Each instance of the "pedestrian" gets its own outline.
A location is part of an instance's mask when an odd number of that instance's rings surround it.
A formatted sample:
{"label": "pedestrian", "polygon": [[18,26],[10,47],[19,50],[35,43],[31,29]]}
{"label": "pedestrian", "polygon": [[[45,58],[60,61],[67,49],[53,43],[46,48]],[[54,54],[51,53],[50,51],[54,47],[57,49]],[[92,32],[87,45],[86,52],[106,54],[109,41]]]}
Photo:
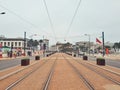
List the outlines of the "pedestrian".
{"label": "pedestrian", "polygon": [[16,54],[17,54],[15,50],[14,55],[15,59],[16,58]]}

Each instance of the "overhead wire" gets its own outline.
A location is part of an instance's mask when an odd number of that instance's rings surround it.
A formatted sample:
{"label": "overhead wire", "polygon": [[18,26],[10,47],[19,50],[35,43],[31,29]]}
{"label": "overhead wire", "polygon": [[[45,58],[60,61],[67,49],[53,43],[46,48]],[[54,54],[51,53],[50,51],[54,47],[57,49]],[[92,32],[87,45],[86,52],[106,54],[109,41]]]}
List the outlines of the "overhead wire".
{"label": "overhead wire", "polygon": [[56,43],[57,41],[57,40],[54,27],[53,26],[52,20],[50,16],[49,12],[46,1],[44,0],[43,0],[45,7],[48,17],[50,24],[52,30],[55,37]]}
{"label": "overhead wire", "polygon": [[69,33],[74,20],[80,6],[82,0],[79,0],[77,7],[73,16],[69,25],[66,33],[65,32],[66,37],[65,35],[64,40],[66,40]]}
{"label": "overhead wire", "polygon": [[[34,24],[24,18],[13,11],[0,4],[0,7],[6,10],[17,17],[21,20],[26,23],[39,30],[41,30]],[[43,30],[40,31],[42,31],[48,34],[51,34],[47,32],[46,32]]]}

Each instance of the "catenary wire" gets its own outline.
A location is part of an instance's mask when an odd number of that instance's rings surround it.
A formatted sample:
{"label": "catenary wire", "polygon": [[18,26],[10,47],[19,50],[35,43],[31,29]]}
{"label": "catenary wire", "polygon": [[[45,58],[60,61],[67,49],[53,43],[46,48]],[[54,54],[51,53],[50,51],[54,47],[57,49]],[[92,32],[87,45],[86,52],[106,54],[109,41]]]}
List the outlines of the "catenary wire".
{"label": "catenary wire", "polygon": [[70,31],[72,25],[76,15],[80,6],[82,0],[79,0],[77,7],[71,21],[69,25],[66,33],[65,34],[64,40],[66,40]]}
{"label": "catenary wire", "polygon": [[56,43],[57,41],[57,40],[54,27],[53,28],[53,24],[49,13],[47,5],[45,0],[43,0],[46,10],[49,20],[51,27],[52,30],[55,37]]}
{"label": "catenary wire", "polygon": [[[24,18],[13,11],[0,4],[0,7],[6,10],[17,17],[21,20],[26,23],[39,30],[41,30],[34,24]],[[40,31],[42,31],[48,34],[49,35],[51,33],[46,32],[43,30]],[[28,28],[27,27],[27,29],[28,29]],[[53,36],[52,35],[52,37],[53,37]]]}

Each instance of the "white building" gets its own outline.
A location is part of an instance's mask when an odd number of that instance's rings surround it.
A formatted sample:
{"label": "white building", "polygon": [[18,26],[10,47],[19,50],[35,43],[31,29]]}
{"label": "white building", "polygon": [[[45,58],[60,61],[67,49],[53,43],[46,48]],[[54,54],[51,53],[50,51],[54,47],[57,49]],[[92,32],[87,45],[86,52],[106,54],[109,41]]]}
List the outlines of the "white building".
{"label": "white building", "polygon": [[49,40],[47,39],[43,39],[41,43],[40,44],[40,50],[44,50],[45,49],[47,51],[49,51]]}
{"label": "white building", "polygon": [[[25,45],[25,47],[27,47],[27,42],[24,42],[24,39],[23,38],[0,38],[0,43],[2,46],[7,46],[11,48],[13,44],[13,49],[24,49],[24,45]],[[25,43],[25,44],[24,44]]]}

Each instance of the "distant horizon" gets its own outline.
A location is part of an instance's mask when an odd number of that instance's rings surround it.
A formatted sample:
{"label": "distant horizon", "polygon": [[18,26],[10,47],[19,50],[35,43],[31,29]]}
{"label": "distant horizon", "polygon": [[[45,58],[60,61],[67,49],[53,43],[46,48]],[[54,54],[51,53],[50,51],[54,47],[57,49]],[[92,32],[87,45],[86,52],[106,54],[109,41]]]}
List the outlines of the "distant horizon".
{"label": "distant horizon", "polygon": [[[75,45],[76,42],[90,42],[87,40],[79,40],[81,41],[77,41],[73,43],[68,41],[70,43],[74,45]],[[19,39],[20,38],[24,39],[24,37],[6,37],[5,35],[5,38],[9,39],[10,38],[14,38],[12,39],[17,38]],[[56,44],[57,43],[67,43],[67,41],[63,42],[57,41],[56,43],[52,44],[49,45],[51,46]],[[112,43],[112,44],[116,43],[120,43],[120,41],[114,42],[107,41],[104,43]],[[27,39],[39,40],[37,41],[42,40],[44,39],[42,37],[41,39],[28,38]],[[48,39],[49,40],[49,44],[50,42],[50,41],[49,38],[44,38],[45,39]],[[93,42],[95,45],[96,41],[95,41],[90,41]],[[0,36],[1,38],[1,34]],[[2,34],[2,36],[3,36],[3,35]]]}

